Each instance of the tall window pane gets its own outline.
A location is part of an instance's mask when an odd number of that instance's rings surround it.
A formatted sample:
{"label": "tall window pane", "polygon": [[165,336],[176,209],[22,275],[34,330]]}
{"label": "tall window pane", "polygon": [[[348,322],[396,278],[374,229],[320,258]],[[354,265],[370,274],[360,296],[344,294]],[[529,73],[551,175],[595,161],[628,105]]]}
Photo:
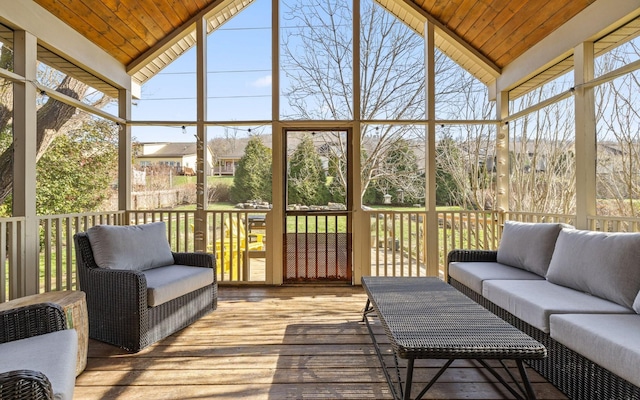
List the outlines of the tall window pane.
{"label": "tall window pane", "polygon": [[[13,182],[13,171],[9,170],[13,163],[13,152],[11,148],[13,140],[13,83],[3,78],[0,79],[0,165],[7,169],[0,169],[0,186],[2,189],[0,192],[0,217],[6,217],[11,216],[11,212],[12,206],[11,202],[10,189]],[[0,67],[13,72],[13,31],[3,25],[0,24]]]}
{"label": "tall window pane", "polygon": [[[517,211],[560,214],[575,214],[575,151],[574,147],[575,135],[575,105],[572,97],[548,106],[509,123],[510,142],[509,146],[509,159],[503,161],[508,163],[510,172],[510,210]],[[536,96],[535,92],[525,96]]]}
{"label": "tall window pane", "polygon": [[604,216],[613,215],[635,217],[640,216],[640,134],[638,130],[640,123],[640,117],[637,112],[640,107],[637,95],[640,91],[640,71],[634,71],[597,87],[595,91],[597,120],[597,213]]}
{"label": "tall window pane", "polygon": [[132,120],[137,121],[196,121],[196,55],[195,48],[191,48],[144,83],[141,87],[141,95],[139,99],[134,99],[132,110]]}
{"label": "tall window pane", "polygon": [[236,15],[209,35],[207,40],[208,52],[208,114],[207,119],[211,121],[227,121],[270,120],[272,107],[271,64],[271,0],[257,0],[244,8]]}
{"label": "tall window pane", "polygon": [[493,119],[495,115],[495,102],[489,101],[488,87],[476,78],[439,50],[435,51],[435,109],[436,119],[445,120],[476,120]]}
{"label": "tall window pane", "polygon": [[418,125],[388,124],[390,125],[363,125],[362,130],[361,168],[362,172],[362,202],[368,206],[412,206],[416,204],[424,205],[425,193],[425,126]]}
{"label": "tall window pane", "polygon": [[352,3],[334,0],[321,0],[317,2],[310,2],[302,0],[281,1],[281,63],[281,118],[301,120],[349,120],[353,118],[352,101],[353,86],[352,71],[353,58],[352,45],[352,26],[353,16]]}
{"label": "tall window pane", "polygon": [[360,17],[361,21],[361,70],[360,74],[361,116],[363,120],[408,120],[425,119],[425,78],[424,55],[424,40],[422,36],[411,29],[395,16],[374,1],[366,0],[361,3]]}

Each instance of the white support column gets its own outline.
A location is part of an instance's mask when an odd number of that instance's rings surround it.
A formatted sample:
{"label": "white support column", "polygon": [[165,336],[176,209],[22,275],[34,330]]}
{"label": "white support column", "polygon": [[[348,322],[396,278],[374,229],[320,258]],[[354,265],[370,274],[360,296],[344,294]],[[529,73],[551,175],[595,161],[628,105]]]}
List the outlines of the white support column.
{"label": "white support column", "polygon": [[272,209],[267,215],[267,227],[266,234],[268,239],[266,247],[266,283],[278,285],[283,284],[283,268],[284,264],[283,247],[285,209],[284,200],[284,165],[285,159],[284,152],[283,129],[280,119],[280,52],[279,42],[280,34],[279,13],[279,0],[272,0],[272,7],[272,127]]}
{"label": "white support column", "polygon": [[428,276],[439,277],[439,262],[438,258],[439,250],[439,231],[436,204],[436,145],[435,102],[435,44],[434,25],[426,21],[424,30],[425,40],[425,51],[426,93],[425,97],[426,101],[426,117],[427,121],[426,132],[426,143],[425,147],[426,155],[426,196],[425,200],[426,212],[426,271]]}
{"label": "white support column", "polygon": [[[352,4],[353,10],[352,30],[353,40],[353,77],[353,95],[352,99],[353,121],[350,144],[351,174],[349,181],[351,188],[352,232],[351,231],[353,269],[352,284],[361,284],[361,277],[370,275],[371,257],[370,239],[371,233],[368,214],[363,211],[362,204],[361,159],[360,154],[362,137],[361,111],[360,52],[360,29],[361,23],[360,16],[361,0],[353,0]],[[365,240],[355,240],[361,237]]]}
{"label": "white support column", "polygon": [[[131,127],[127,124],[120,125],[118,148],[119,152],[118,165],[118,210],[131,210],[132,170],[132,144]],[[118,101],[119,113],[119,117],[127,121],[131,121],[131,107],[132,99],[131,90],[125,89],[120,89]],[[129,224],[128,217],[124,223]]]}
{"label": "white support column", "polygon": [[575,68],[574,73],[575,89],[575,150],[576,158],[575,162],[576,176],[576,227],[582,229],[588,229],[588,216],[595,215],[596,211],[596,132],[594,91],[593,87],[584,88],[579,85],[594,79],[594,51],[592,42],[585,42],[578,45],[574,52]]}
{"label": "white support column", "polygon": [[283,283],[284,249],[284,222],[285,215],[284,192],[284,175],[285,167],[283,127],[282,124],[274,120],[272,127],[273,131],[272,138],[272,210],[267,215],[267,227],[266,234],[267,238],[266,261],[266,283],[269,284],[281,285]]}
{"label": "white support column", "polygon": [[14,298],[39,293],[39,268],[38,253],[39,233],[36,209],[36,157],[37,150],[36,137],[37,122],[36,99],[37,94],[35,85],[30,82],[36,82],[37,44],[37,38],[26,31],[14,31],[14,72],[24,77],[27,82],[21,83],[14,83],[14,104],[13,125],[14,143],[13,188],[13,215],[25,217],[23,237],[25,241],[20,253],[18,264],[18,278],[16,284],[10,286],[9,298]]}
{"label": "white support column", "polygon": [[[496,129],[496,172],[497,176],[496,187],[496,203],[494,209],[504,213],[509,210],[509,183],[510,179],[509,134],[509,125],[505,122],[498,122]],[[507,91],[502,91],[497,94],[496,98],[497,120],[504,121],[509,115],[509,97]]]}
{"label": "white support column", "polygon": [[[351,139],[349,144],[351,153],[350,157],[352,161],[351,176],[348,183],[351,185],[352,197],[352,212],[351,216],[352,220],[352,233],[351,238],[353,257],[353,268],[352,283],[355,285],[360,285],[362,276],[367,276],[371,275],[371,232],[370,217],[368,213],[363,210],[362,200],[361,163],[361,137],[362,126],[359,118],[356,118],[350,133]],[[354,89],[358,87],[354,85]]]}
{"label": "white support column", "polygon": [[207,166],[208,154],[208,147],[207,128],[204,123],[207,117],[207,27],[205,18],[201,18],[197,21],[196,28],[196,99],[197,105],[196,138],[196,152],[197,156],[196,165],[196,198],[197,204],[194,223],[195,251],[207,251],[207,224],[205,211],[208,207],[208,191],[207,178],[208,170]]}

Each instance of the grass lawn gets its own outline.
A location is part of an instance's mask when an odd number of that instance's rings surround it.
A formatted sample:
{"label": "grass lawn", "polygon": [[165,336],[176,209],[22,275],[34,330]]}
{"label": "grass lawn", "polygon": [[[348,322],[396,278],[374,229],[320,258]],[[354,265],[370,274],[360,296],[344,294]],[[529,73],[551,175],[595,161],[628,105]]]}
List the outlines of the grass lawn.
{"label": "grass lawn", "polygon": [[[235,208],[235,203],[225,202],[217,202],[215,203],[208,203],[208,209],[216,211],[228,211],[239,210]],[[182,211],[196,210],[196,204],[190,204],[188,205],[182,205],[174,207],[173,210]]]}
{"label": "grass lawn", "polygon": [[[207,183],[210,185],[216,185],[222,183],[230,186],[233,184],[234,176],[209,176],[207,179]],[[189,184],[196,184],[197,180],[197,176],[184,176],[178,175],[173,177],[173,185],[177,186]]]}

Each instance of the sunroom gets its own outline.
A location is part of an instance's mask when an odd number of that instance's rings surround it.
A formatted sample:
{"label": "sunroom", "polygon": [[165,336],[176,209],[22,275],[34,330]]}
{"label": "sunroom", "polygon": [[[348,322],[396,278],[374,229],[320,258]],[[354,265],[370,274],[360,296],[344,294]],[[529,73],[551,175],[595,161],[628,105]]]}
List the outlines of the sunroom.
{"label": "sunroom", "polygon": [[[2,106],[1,125],[2,213],[0,223],[0,302],[44,292],[77,289],[73,235],[100,224],[131,225],[165,220],[172,250],[210,252],[217,257],[219,285],[241,298],[243,288],[263,290],[308,284],[352,293],[364,276],[446,276],[447,253],[456,248],[497,249],[504,221],[565,222],[584,230],[639,231],[638,89],[640,6],[635,0],[478,2],[464,1],[355,0],[346,4],[329,0],[314,4],[260,0],[119,1],[115,2],[35,0],[19,1],[1,0],[0,9]],[[321,167],[325,186],[303,191],[297,162],[306,144],[311,144],[312,156]],[[239,190],[241,173],[258,169],[267,183]],[[176,142],[195,149],[192,166],[189,154],[161,152]],[[269,156],[249,165],[248,148]]]}

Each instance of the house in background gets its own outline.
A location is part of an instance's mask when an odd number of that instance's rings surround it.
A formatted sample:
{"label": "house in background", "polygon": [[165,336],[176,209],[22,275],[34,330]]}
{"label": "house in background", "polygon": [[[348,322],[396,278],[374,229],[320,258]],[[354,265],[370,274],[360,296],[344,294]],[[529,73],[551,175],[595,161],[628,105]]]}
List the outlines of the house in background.
{"label": "house in background", "polygon": [[[196,143],[176,143],[154,142],[152,143],[138,143],[134,145],[134,164],[140,168],[153,167],[160,167],[169,168],[180,175],[187,175],[194,176],[196,173],[197,152]],[[206,168],[205,175],[211,175],[213,170],[213,156],[210,148],[207,146]]]}
{"label": "house in background", "polygon": [[216,159],[213,168],[212,174],[218,176],[234,176],[239,162],[244,153],[244,148],[242,148],[243,153],[225,154],[216,155]]}
{"label": "house in background", "polygon": [[[214,158],[212,174],[216,176],[235,176],[236,171],[241,158],[245,155],[245,151],[249,141],[249,137],[234,137],[214,138],[209,141],[210,148],[216,149],[213,153]],[[271,134],[259,135],[263,144],[271,149],[272,141]]]}

